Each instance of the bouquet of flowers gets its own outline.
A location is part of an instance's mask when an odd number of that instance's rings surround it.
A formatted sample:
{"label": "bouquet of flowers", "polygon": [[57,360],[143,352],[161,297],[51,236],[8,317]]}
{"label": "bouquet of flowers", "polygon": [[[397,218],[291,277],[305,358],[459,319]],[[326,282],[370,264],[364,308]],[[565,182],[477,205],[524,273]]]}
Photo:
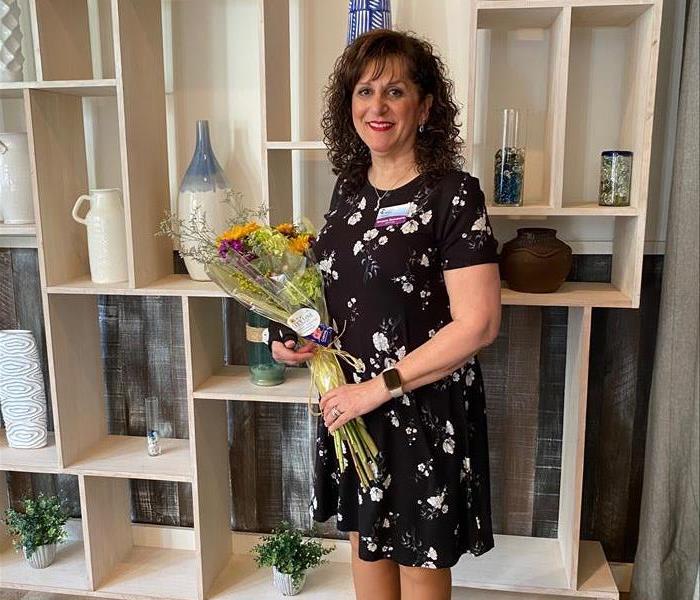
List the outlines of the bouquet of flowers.
{"label": "bouquet of flowers", "polygon": [[[284,223],[273,227],[256,222],[250,216],[261,217],[267,212],[265,208],[255,211],[237,208],[236,215],[225,232],[217,236],[206,223],[204,216],[195,211],[185,222],[169,214],[161,223],[160,233],[180,241],[180,253],[193,258],[204,265],[207,273],[225,292],[249,309],[294,330],[299,336],[317,345],[309,365],[312,383],[321,395],[347,381],[338,360],[343,359],[356,369],[361,368],[361,362],[337,347],[338,334],[330,326],[323,288],[323,279],[311,248],[315,235],[314,227],[306,220],[299,224]],[[333,432],[335,452],[342,472],[347,468],[346,451],[351,456],[362,487],[366,489],[377,474],[376,460],[378,452],[362,418],[358,417]]]}

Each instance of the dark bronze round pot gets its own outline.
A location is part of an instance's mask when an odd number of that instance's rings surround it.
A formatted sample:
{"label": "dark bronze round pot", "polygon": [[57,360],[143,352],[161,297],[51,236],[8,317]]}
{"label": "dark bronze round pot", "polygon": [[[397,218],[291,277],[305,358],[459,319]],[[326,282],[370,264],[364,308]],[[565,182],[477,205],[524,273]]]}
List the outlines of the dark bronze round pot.
{"label": "dark bronze round pot", "polygon": [[510,289],[521,292],[540,293],[548,293],[555,292],[565,280],[571,268],[572,262],[572,248],[556,237],[556,230],[547,228],[518,228],[517,237],[505,243],[502,250],[500,260],[500,270],[501,276],[507,283]]}

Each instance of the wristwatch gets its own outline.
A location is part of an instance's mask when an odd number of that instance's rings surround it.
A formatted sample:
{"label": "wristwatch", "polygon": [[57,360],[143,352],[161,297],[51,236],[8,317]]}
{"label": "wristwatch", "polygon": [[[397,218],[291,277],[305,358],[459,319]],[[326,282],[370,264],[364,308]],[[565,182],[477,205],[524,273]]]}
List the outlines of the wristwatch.
{"label": "wristwatch", "polygon": [[391,367],[382,371],[382,376],[385,384],[392,398],[400,398],[404,393],[401,379],[398,369]]}

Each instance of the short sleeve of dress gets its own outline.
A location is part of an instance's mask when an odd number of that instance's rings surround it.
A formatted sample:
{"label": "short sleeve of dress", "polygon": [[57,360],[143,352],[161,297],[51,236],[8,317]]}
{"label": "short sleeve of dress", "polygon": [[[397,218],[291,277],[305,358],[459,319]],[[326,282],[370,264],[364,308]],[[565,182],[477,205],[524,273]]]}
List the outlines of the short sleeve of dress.
{"label": "short sleeve of dress", "polygon": [[478,180],[467,173],[460,172],[446,176],[440,188],[440,196],[437,202],[436,241],[442,269],[446,270],[480,264],[498,262],[497,241],[493,234],[489,217],[486,210],[485,199]]}

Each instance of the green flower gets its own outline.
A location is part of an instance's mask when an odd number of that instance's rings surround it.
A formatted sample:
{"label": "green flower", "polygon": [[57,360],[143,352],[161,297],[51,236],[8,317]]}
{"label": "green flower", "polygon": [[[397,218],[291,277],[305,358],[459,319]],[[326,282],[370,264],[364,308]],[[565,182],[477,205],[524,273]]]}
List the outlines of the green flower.
{"label": "green flower", "polygon": [[278,257],[282,257],[288,247],[288,239],[282,234],[267,227],[263,227],[247,235],[247,241],[250,245],[251,249],[256,255],[261,256],[270,255]]}

